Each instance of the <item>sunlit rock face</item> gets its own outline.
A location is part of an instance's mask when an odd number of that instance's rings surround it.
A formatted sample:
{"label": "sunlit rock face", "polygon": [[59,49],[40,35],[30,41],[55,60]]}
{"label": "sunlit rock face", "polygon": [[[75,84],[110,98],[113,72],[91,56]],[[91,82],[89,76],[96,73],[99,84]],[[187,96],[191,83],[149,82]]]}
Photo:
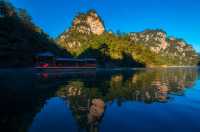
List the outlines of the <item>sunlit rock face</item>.
{"label": "sunlit rock face", "polygon": [[148,46],[150,46],[150,50],[156,53],[158,53],[162,50],[165,50],[169,45],[166,40],[167,38],[167,36],[165,32],[161,30],[145,30],[144,32],[132,33],[129,34],[130,38],[130,40],[134,42],[135,43],[141,44],[140,43],[144,44]]}
{"label": "sunlit rock face", "polygon": [[105,30],[104,26],[100,18],[95,11],[89,11],[88,13],[84,14],[80,14],[74,19],[72,28],[69,30],[74,30],[80,33],[89,34],[91,33],[97,35],[101,35]]}
{"label": "sunlit rock face", "polygon": [[[136,44],[143,44],[150,48],[150,50],[156,53],[161,53],[159,52],[164,51],[168,52],[170,48],[171,49],[174,49],[174,52],[178,52],[193,51],[194,49],[188,44],[183,40],[182,39],[178,39],[173,37],[167,37],[167,33],[162,30],[146,30],[142,32],[140,32],[130,33],[129,36],[131,41],[135,43]],[[183,55],[184,57],[184,54]]]}
{"label": "sunlit rock face", "polygon": [[162,56],[167,56],[169,60],[170,59],[177,58],[178,62],[180,62],[179,66],[180,65],[182,65],[182,63],[186,63],[193,62],[197,57],[198,56],[192,46],[182,39],[180,39],[172,37],[168,37],[165,31],[161,30],[146,30],[142,32],[129,33],[130,42],[131,41],[135,44],[140,44],[145,45],[145,47],[149,49],[153,52]]}

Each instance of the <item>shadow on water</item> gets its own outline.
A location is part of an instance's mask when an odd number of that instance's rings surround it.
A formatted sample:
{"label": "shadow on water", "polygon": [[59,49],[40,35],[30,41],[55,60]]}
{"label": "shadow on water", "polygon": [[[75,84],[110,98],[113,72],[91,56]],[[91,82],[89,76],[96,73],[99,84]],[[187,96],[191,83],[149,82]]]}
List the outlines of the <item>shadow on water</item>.
{"label": "shadow on water", "polygon": [[[30,70],[0,70],[0,82],[1,86],[0,99],[1,110],[0,121],[0,129],[5,129],[9,131],[24,132],[22,131],[38,132],[46,131],[50,132],[57,131],[88,131],[92,132],[97,131],[105,131],[110,130],[121,131],[125,130],[130,131],[136,130],[145,131],[145,129],[134,127],[129,125],[131,121],[127,116],[125,122],[127,126],[125,125],[123,130],[116,129],[111,125],[123,125],[123,122],[114,122],[108,117],[121,109],[121,114],[125,111],[124,116],[118,113],[119,118],[123,120],[130,109],[134,106],[138,108],[150,108],[154,106],[159,107],[162,103],[166,106],[175,102],[177,97],[185,97],[186,90],[193,88],[195,83],[198,79],[198,71],[194,68],[181,68],[177,69],[154,69],[132,70],[103,70],[72,73],[64,73],[60,72],[54,73],[37,72]],[[143,122],[145,128],[145,121],[145,117],[138,120]],[[137,111],[137,115],[145,114],[144,109],[142,113]],[[136,125],[140,126],[141,122],[137,122]],[[163,130],[162,129],[151,129],[157,131]],[[134,110],[130,113],[134,115]],[[163,120],[158,117],[158,119]]]}

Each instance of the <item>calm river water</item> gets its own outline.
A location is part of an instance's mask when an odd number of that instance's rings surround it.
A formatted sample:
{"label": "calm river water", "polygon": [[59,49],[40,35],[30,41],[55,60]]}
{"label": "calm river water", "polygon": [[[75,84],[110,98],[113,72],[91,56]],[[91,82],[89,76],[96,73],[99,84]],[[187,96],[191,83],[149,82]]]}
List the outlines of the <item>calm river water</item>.
{"label": "calm river water", "polygon": [[173,68],[169,69],[149,69],[127,70],[102,70],[82,72],[39,72],[28,69],[12,69],[0,70],[0,131],[5,132],[9,131],[14,132],[76,132],[80,131],[87,132],[180,132],[200,132],[200,71],[196,68]]}

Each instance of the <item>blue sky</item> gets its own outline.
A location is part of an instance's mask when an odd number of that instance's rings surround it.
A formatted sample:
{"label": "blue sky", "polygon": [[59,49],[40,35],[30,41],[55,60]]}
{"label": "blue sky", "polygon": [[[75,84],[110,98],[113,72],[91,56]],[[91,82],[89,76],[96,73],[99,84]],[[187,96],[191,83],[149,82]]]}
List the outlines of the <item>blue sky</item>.
{"label": "blue sky", "polygon": [[160,28],[166,31],[169,36],[174,36],[185,39],[188,43],[192,44],[195,49],[200,53],[200,0],[9,0],[18,8],[23,8],[27,10],[32,17],[33,21],[52,37],[56,37],[65,30],[70,27],[72,21],[77,12],[84,12],[90,9],[95,9],[105,22],[106,29],[110,29],[114,31],[120,30],[122,32],[133,32],[142,31],[145,29],[153,29]]}

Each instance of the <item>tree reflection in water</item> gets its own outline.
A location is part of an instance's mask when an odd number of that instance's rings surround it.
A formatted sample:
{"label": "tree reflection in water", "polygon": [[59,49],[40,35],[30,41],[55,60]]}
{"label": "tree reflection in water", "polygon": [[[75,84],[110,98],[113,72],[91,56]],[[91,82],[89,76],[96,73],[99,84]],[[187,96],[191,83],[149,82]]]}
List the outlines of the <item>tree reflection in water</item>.
{"label": "tree reflection in water", "polygon": [[123,80],[123,79],[122,75],[113,75],[111,79],[111,85],[107,97],[111,100],[121,97],[124,100],[128,100],[143,101],[147,103],[160,102],[166,102],[171,98],[169,97],[171,94],[182,95],[184,94],[184,88],[191,88],[194,83],[194,82],[197,78],[197,72],[194,71],[196,70],[189,69],[171,70],[168,69],[160,71],[158,70],[150,70],[139,72],[135,74],[127,80]]}
{"label": "tree reflection in water", "polygon": [[[54,111],[48,109],[46,102],[51,102],[52,97],[56,96],[66,104],[59,108],[67,107],[66,108],[76,121],[71,124],[76,123],[79,127],[79,131],[99,131],[103,123],[107,121],[106,118],[110,114],[111,103],[118,104],[120,108],[126,112],[123,107],[126,102],[139,102],[157,105],[161,103],[166,104],[165,106],[176,100],[172,100],[182,95],[184,100],[191,101],[192,106],[196,108],[199,100],[199,96],[192,100],[188,100],[184,97],[186,89],[193,88],[195,82],[199,79],[198,70],[194,68],[180,68],[176,69],[156,69],[118,71],[112,70],[78,73],[44,73],[42,72],[38,74],[35,71],[23,69],[19,70],[0,70],[1,97],[0,102],[1,106],[0,123],[0,131],[5,131],[3,130],[20,132],[27,131],[33,124],[42,125],[37,120],[42,114],[41,112],[49,112],[50,110],[51,115],[49,119],[53,120],[42,122],[49,131],[52,127],[48,123],[54,122],[55,118],[53,117],[58,117]],[[194,117],[198,117],[197,107],[196,111],[193,111]],[[193,123],[188,122],[187,126],[192,126]],[[50,108],[54,107],[55,99]],[[178,109],[177,107],[173,107],[174,111]],[[185,107],[185,110],[192,110]],[[146,108],[152,107],[145,105]],[[77,128],[77,126],[73,126],[72,128]],[[191,96],[195,95],[194,91]],[[55,121],[59,128],[59,124]],[[65,127],[65,123],[61,124]],[[191,113],[192,120],[194,119]],[[63,112],[59,114],[62,116]],[[65,119],[70,122],[68,118]]]}
{"label": "tree reflection in water", "polygon": [[170,100],[173,95],[184,95],[184,88],[191,88],[197,78],[197,71],[194,69],[179,69],[175,70],[173,69],[157,70],[153,70],[149,69],[144,71],[138,71],[130,76],[125,73],[118,73],[110,74],[110,76],[104,77],[96,75],[96,78],[80,78],[69,81],[67,85],[62,85],[56,93],[57,96],[64,98],[69,105],[74,117],[79,125],[81,129],[85,129],[92,132],[94,131],[98,131],[101,120],[103,118],[103,114],[106,109],[105,105],[106,103],[116,101],[120,105],[127,101],[141,101],[147,103],[153,103],[155,102],[166,103]]}

